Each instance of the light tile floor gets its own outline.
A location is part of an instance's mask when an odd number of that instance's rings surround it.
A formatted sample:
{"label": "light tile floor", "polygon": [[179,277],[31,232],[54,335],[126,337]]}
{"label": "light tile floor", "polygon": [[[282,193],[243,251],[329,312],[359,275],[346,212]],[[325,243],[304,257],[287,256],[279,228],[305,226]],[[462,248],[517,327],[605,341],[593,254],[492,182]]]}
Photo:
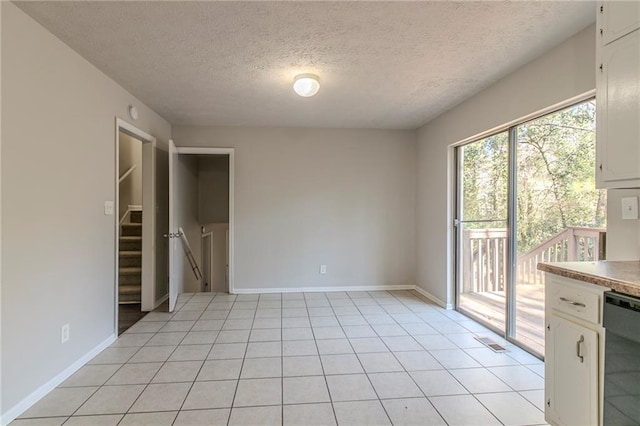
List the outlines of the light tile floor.
{"label": "light tile floor", "polygon": [[[543,425],[543,363],[455,311],[444,310],[410,291],[238,295],[197,293],[180,295],[175,313],[151,312],[126,332],[119,339],[12,423],[16,426],[37,425],[357,425]],[[475,335],[491,337],[509,349],[497,355],[474,339]]]}

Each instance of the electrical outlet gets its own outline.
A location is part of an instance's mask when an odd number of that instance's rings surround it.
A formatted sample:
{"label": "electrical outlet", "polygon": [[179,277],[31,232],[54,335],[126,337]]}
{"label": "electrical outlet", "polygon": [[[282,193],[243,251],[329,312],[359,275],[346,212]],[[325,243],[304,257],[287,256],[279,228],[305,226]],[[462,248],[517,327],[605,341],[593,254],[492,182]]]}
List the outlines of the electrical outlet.
{"label": "electrical outlet", "polygon": [[320,268],[319,273],[322,274],[326,274],[327,270],[327,269],[326,265],[320,265]]}
{"label": "electrical outlet", "polygon": [[61,343],[63,344],[70,340],[70,324],[66,324],[61,327]]}

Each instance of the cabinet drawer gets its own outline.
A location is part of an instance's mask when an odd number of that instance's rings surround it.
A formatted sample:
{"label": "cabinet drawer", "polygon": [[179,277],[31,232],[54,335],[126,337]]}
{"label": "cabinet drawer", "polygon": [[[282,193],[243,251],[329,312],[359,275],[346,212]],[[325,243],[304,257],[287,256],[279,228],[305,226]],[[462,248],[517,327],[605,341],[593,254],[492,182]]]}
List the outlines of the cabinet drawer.
{"label": "cabinet drawer", "polygon": [[561,284],[556,284],[551,287],[546,302],[550,308],[560,312],[568,314],[588,322],[596,324],[600,324],[601,299],[600,295],[592,292],[579,289],[569,286]]}

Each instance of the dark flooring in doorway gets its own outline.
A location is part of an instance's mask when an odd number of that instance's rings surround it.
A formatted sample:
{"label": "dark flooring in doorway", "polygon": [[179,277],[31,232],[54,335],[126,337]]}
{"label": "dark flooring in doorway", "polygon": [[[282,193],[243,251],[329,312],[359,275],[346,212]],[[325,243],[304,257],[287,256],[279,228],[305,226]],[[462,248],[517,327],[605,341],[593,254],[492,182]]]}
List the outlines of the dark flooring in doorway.
{"label": "dark flooring in doorway", "polygon": [[119,317],[118,315],[119,323],[118,322],[119,329],[118,334],[120,335],[146,315],[147,312],[141,312],[141,304],[137,303],[132,304],[120,304],[119,307]]}
{"label": "dark flooring in doorway", "polygon": [[[133,304],[119,304],[119,328],[118,335],[120,335],[136,323],[149,312],[141,311],[141,303],[135,303]],[[168,301],[163,302],[153,312],[168,312]]]}

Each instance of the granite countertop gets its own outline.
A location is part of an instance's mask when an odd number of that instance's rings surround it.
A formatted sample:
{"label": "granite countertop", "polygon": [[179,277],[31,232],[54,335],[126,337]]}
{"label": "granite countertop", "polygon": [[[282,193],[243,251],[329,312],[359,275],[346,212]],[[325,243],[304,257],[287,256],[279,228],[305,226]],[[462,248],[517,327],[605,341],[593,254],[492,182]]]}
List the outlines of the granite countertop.
{"label": "granite countertop", "polygon": [[537,269],[549,273],[610,288],[618,292],[640,297],[640,261],[600,261],[596,262],[567,262],[545,263],[538,263]]}

